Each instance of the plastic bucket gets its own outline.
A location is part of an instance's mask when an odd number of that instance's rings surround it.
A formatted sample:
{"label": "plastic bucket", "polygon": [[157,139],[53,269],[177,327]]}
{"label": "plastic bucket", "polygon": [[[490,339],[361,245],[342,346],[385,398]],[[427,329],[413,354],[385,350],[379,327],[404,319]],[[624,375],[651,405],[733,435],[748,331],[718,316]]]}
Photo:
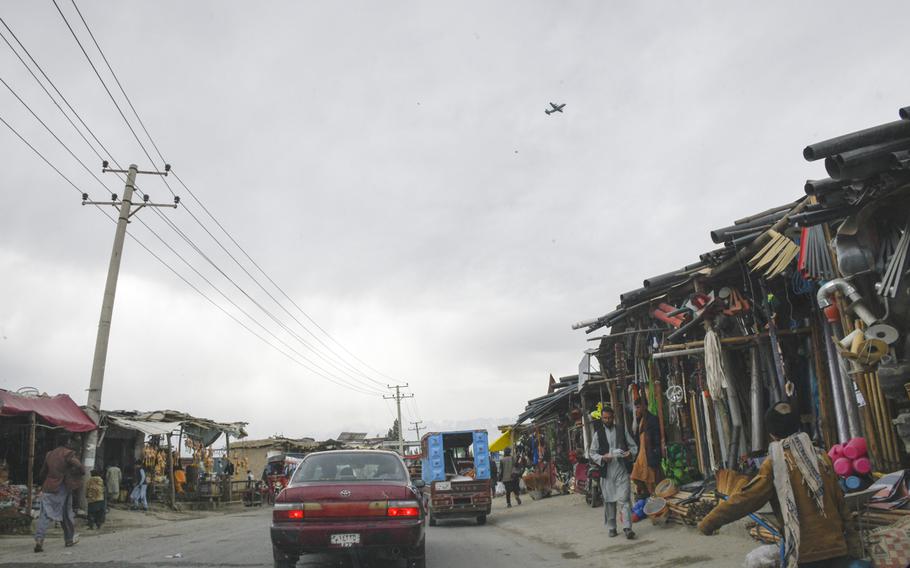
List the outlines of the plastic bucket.
{"label": "plastic bucket", "polygon": [[828,454],[829,458],[833,461],[835,461],[843,456],[843,446],[840,444],[835,444],[829,449]]}
{"label": "plastic bucket", "polygon": [[865,456],[867,451],[867,445],[865,439],[858,437],[850,440],[843,448],[843,456],[854,460],[856,459]]}
{"label": "plastic bucket", "polygon": [[857,474],[864,475],[868,474],[871,470],[871,463],[869,459],[865,457],[860,457],[854,461],[852,465],[855,470]]}
{"label": "plastic bucket", "polygon": [[834,469],[837,474],[842,477],[846,477],[852,474],[854,471],[852,460],[842,457],[835,460],[834,465]]}
{"label": "plastic bucket", "polygon": [[850,476],[845,479],[845,484],[846,488],[850,491],[854,491],[858,489],[861,485],[861,479],[856,476]]}

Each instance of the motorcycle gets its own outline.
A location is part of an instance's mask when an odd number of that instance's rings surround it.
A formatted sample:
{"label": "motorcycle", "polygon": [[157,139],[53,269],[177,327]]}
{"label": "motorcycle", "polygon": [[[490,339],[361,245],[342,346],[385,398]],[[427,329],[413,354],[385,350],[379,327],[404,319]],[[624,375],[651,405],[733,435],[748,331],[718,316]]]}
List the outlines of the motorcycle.
{"label": "motorcycle", "polygon": [[603,503],[603,498],[600,485],[601,470],[596,464],[588,464],[587,469],[587,481],[585,489],[585,502],[593,508],[600,507]]}
{"label": "motorcycle", "polygon": [[584,496],[586,504],[592,507],[597,507],[601,505],[603,500],[600,485],[600,478],[601,472],[599,467],[583,457],[578,457],[574,463],[574,492]]}

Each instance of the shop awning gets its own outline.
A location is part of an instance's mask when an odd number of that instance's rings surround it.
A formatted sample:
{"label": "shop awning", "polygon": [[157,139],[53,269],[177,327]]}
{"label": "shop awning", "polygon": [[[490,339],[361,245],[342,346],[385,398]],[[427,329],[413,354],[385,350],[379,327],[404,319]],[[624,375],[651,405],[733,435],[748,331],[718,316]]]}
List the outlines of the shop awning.
{"label": "shop awning", "polygon": [[179,429],[182,423],[178,422],[158,422],[152,421],[132,420],[116,417],[110,417],[111,422],[120,427],[141,432],[147,435],[166,435]]}
{"label": "shop awning", "polygon": [[96,424],[69,396],[62,394],[54,396],[42,396],[20,395],[0,389],[0,416],[12,416],[36,413],[43,421],[71,432],[86,432],[96,429]]}
{"label": "shop awning", "polygon": [[506,448],[511,446],[511,431],[513,430],[509,429],[493,442],[489,446],[489,452],[495,452],[502,451]]}

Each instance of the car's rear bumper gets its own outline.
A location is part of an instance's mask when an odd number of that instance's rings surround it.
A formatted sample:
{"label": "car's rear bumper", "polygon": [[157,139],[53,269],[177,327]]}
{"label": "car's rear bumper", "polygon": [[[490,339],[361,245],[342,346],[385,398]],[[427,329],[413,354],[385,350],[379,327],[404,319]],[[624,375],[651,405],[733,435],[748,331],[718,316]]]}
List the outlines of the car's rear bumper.
{"label": "car's rear bumper", "polygon": [[491,497],[489,492],[464,494],[454,493],[433,493],[428,501],[431,516],[438,518],[472,517],[491,513]]}
{"label": "car's rear bumper", "polygon": [[273,545],[283,551],[295,553],[323,552],[342,551],[346,549],[330,543],[332,534],[360,534],[360,543],[354,548],[399,548],[403,551],[416,547],[424,540],[424,520],[416,519],[385,519],[381,521],[361,522],[339,521],[312,521],[277,523],[272,523],[270,531]]}

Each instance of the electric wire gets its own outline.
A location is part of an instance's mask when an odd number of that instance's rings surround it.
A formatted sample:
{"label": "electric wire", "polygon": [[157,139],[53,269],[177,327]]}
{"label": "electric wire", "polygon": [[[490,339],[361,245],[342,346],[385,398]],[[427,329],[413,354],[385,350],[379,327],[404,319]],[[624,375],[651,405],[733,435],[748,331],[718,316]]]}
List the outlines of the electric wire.
{"label": "electric wire", "polygon": [[0,81],[9,91],[28,111],[64,148],[104,189],[110,191],[106,184],[80,160],[66,144],[54,132],[32,109],[4,79],[0,76]]}
{"label": "electric wire", "polygon": [[[77,132],[83,140],[92,150],[100,161],[104,159],[94,146],[88,140],[79,128],[75,124],[66,112],[62,108],[55,98],[50,93],[34,72],[2,32],[0,32],[0,36],[35,80],[45,93],[51,100]],[[0,17],[0,22],[11,32],[2,17]],[[18,38],[13,37],[18,43]]]}
{"label": "electric wire", "polygon": [[[188,193],[243,254],[269,281],[286,298],[317,328],[349,355],[374,372],[387,378],[392,378],[372,368],[337,341],[298,305],[290,297],[249,255],[189,188],[181,178],[174,173],[175,177]],[[287,310],[235,257],[184,204],[184,208],[196,222],[241,269],[256,284],[303,329],[340,360],[355,372],[375,384],[382,386],[382,382],[376,380],[350,364]],[[162,162],[167,163],[142,120],[85,19],[74,0],[71,1],[88,33],[136,118]],[[125,114],[114,98],[88,53],[56,1],[52,0],[68,28],[105,90],[129,128],[140,147],[153,165],[155,162],[131,125]],[[175,198],[176,194],[166,179],[161,179]],[[327,358],[321,356],[321,352],[307,344],[308,347],[328,362]]]}
{"label": "electric wire", "polygon": [[[72,106],[66,98],[49,77],[42,67],[19,39],[2,17],[0,17],[0,22],[6,29],[29,59],[73,114],[95,141],[105,152],[109,158],[112,154],[98,138]],[[14,52],[29,72],[43,88],[43,84],[34,74],[31,69],[19,56],[17,52],[13,49]],[[89,145],[100,159],[104,159],[90,143]]]}
{"label": "electric wire", "polygon": [[[106,184],[91,171],[85,164],[67,145],[34,111],[2,77],[0,77],[0,81],[10,92],[29,112],[48,132],[69,154],[76,161],[107,191],[110,191]],[[264,331],[268,332],[299,356],[303,358],[315,366],[323,372],[315,372],[330,381],[335,382],[331,377],[325,374],[326,370],[311,361],[306,357],[288,345],[273,334],[247,312],[241,309],[237,304],[232,301],[219,289],[206,279],[191,265],[152,229],[145,222],[140,219],[140,222],[170,249],[174,253],[210,285],[225,297],[225,299],[232,303],[235,307],[239,309],[248,317],[253,321],[262,327]],[[55,167],[41,154],[30,144],[8,123],[4,119],[4,124],[9,128],[24,142],[44,160],[49,165],[54,168],[56,172],[65,178],[74,188],[78,189],[78,187]],[[371,392],[361,388],[359,388],[344,381],[344,385],[357,391],[366,394],[378,395],[380,391],[373,391]],[[171,226],[186,239],[186,236],[175,227],[177,226]],[[58,109],[66,116],[66,115],[62,108],[58,105],[56,105]],[[48,91],[44,89],[46,94],[53,100],[54,100]],[[78,132],[78,129],[70,119],[70,123]],[[20,61],[28,68],[24,61],[20,57]],[[83,140],[91,147],[87,140],[83,136]],[[167,221],[169,221],[166,216],[161,216]],[[193,246],[196,247],[191,241],[187,241]],[[12,44],[11,46],[7,40],[7,43],[12,50]],[[37,76],[36,78],[33,73],[32,76],[37,80]],[[156,210],[159,215],[163,215],[161,213]],[[5,35],[3,40],[6,40]],[[134,240],[139,240],[134,237]],[[9,30],[8,26],[5,27]],[[230,279],[226,274],[225,276]]]}
{"label": "electric wire", "polygon": [[[313,372],[311,368],[297,360],[258,334],[200,290],[132,234],[128,232],[132,239],[140,244],[144,249],[198,293],[214,305],[249,332],[274,349],[297,364]],[[72,187],[78,194],[83,195],[84,191],[78,186],[38,150],[0,115],[0,121],[22,142]],[[332,377],[316,373],[332,383],[366,395],[376,396],[376,394],[346,383],[334,380]],[[144,226],[182,260],[186,261],[150,227],[140,219],[140,223]],[[117,220],[101,208],[97,203],[93,205],[116,224]],[[226,299],[240,309],[227,297]],[[263,328],[267,333],[269,329]],[[208,280],[203,277],[209,284]],[[36,115],[36,119],[40,120]]]}
{"label": "electric wire", "polygon": [[[267,310],[248,293],[232,279],[197,246],[182,231],[176,230],[182,238],[220,273],[227,279],[245,296],[274,321],[280,326],[291,334],[307,348],[322,359],[328,364],[334,367],[343,373],[351,376],[351,374],[343,370],[335,363],[326,357],[319,351],[311,346],[297,334],[292,331],[269,311]],[[120,107],[101,75],[85,48],[82,44],[68,20],[55,0],[53,1],[64,22],[79,46],[83,54],[111,100],[130,130],[143,152],[152,164],[154,164],[154,160],[146,148],[127,118],[122,108]],[[184,208],[187,212],[196,222],[246,273],[252,278],[252,276],[245,269],[208,229],[184,203]],[[173,222],[160,212],[155,212],[173,229],[177,229]],[[122,86],[110,66],[102,51],[102,56],[121,88]],[[176,197],[176,194],[164,178],[162,178],[170,193]],[[360,384],[363,382],[352,375],[353,380]],[[122,168],[111,155],[111,160],[117,164],[118,168]],[[135,114],[135,108],[130,101],[129,103]],[[94,36],[89,29],[89,32],[94,42]],[[376,388],[365,384],[365,388]],[[150,137],[152,144],[157,150],[157,146],[153,142]],[[260,283],[254,279],[254,281],[262,287]],[[100,46],[95,42],[99,50],[100,52]],[[137,120],[141,121],[137,114]],[[286,311],[286,307],[280,306]],[[193,196],[197,202],[200,201]],[[146,128],[146,135],[148,133]],[[278,302],[272,297],[274,301]]]}

